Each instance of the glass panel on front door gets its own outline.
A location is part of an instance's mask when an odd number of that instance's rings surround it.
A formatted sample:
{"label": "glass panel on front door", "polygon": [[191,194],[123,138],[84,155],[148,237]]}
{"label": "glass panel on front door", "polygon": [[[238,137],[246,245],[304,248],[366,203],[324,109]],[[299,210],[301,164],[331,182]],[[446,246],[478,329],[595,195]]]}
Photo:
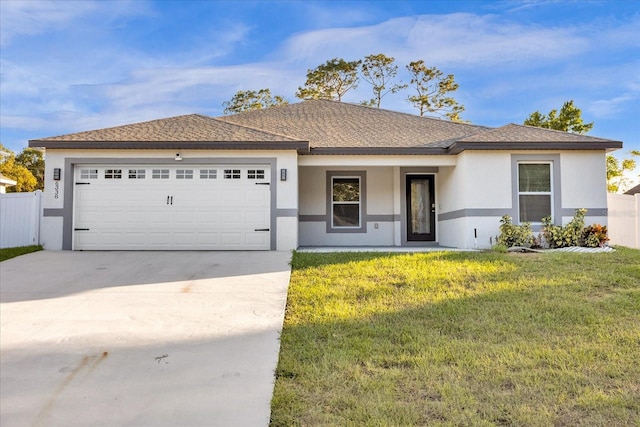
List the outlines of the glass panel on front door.
{"label": "glass panel on front door", "polygon": [[433,176],[407,176],[407,240],[412,241],[435,241],[435,202],[434,193]]}

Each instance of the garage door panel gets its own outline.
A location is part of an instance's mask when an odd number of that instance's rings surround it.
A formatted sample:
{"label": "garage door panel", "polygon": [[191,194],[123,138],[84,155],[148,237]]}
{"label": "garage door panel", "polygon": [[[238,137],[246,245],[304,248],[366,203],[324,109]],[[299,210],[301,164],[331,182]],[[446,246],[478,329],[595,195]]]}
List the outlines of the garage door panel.
{"label": "garage door panel", "polygon": [[238,247],[242,246],[243,238],[243,233],[237,232],[221,232],[221,239],[222,247],[225,248],[234,247]]}
{"label": "garage door panel", "polygon": [[126,233],[125,238],[125,247],[130,248],[138,247],[142,247],[146,244],[147,238],[147,232],[137,232],[131,231]]}
{"label": "garage door panel", "polygon": [[196,234],[196,242],[199,247],[214,247],[218,245],[219,236],[219,232],[201,232]]}
{"label": "garage door panel", "polygon": [[161,232],[153,231],[148,233],[148,240],[153,248],[162,247],[169,247],[171,242],[171,233],[167,231],[168,232]]}
{"label": "garage door panel", "polygon": [[246,244],[249,246],[262,246],[268,243],[267,238],[268,240],[269,233],[265,232],[254,232],[252,233],[248,233],[244,236],[246,236]]}
{"label": "garage door panel", "polygon": [[196,221],[203,226],[207,226],[217,224],[220,222],[220,213],[217,209],[203,210],[202,209],[198,211]]}
{"label": "garage door panel", "polygon": [[268,225],[268,216],[262,211],[246,211],[244,214],[245,216],[244,221],[249,224]]}
{"label": "garage door panel", "polygon": [[127,226],[140,227],[144,227],[145,223],[147,222],[149,217],[149,213],[147,209],[139,208],[141,209],[132,209],[128,212],[127,221]]}
{"label": "garage door panel", "polygon": [[142,165],[138,166],[100,165],[83,165],[76,168],[76,181],[84,184],[74,186],[74,228],[90,229],[74,232],[74,249],[249,249],[268,250],[270,246],[270,231],[255,232],[254,229],[270,229],[271,186],[265,184],[270,176],[269,166],[206,165],[200,166],[188,166]]}

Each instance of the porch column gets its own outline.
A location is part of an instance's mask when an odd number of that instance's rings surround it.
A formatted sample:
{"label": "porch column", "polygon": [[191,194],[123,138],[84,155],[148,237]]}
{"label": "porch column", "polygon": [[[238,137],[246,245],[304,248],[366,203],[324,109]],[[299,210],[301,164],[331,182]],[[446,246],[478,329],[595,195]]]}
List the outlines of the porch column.
{"label": "porch column", "polygon": [[401,205],[402,201],[401,192],[401,184],[400,167],[396,166],[397,167],[393,167],[393,201],[394,235],[394,246],[401,246],[402,244],[401,214]]}

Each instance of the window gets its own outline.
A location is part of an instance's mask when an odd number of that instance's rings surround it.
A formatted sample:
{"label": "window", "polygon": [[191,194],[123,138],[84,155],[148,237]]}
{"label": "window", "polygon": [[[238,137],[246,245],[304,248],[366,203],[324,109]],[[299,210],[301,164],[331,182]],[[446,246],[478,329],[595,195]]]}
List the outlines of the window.
{"label": "window", "polygon": [[247,178],[250,179],[264,179],[265,177],[265,173],[263,169],[259,169],[255,170],[249,169],[247,173]]}
{"label": "window", "polygon": [[332,228],[361,228],[360,181],[360,177],[332,177],[331,186]]}
{"label": "window", "polygon": [[200,172],[200,179],[217,179],[217,170],[215,169],[201,169]]}
{"label": "window", "polygon": [[224,179],[241,179],[241,173],[240,169],[225,169],[224,172]]}
{"label": "window", "polygon": [[178,169],[177,171],[176,169],[176,179],[193,179],[193,170],[182,170]]}
{"label": "window", "polygon": [[97,179],[98,177],[98,170],[96,169],[81,169],[80,179]]}
{"label": "window", "polygon": [[169,170],[167,169],[153,169],[152,172],[152,179],[169,179]]}
{"label": "window", "polygon": [[120,169],[105,169],[105,179],[121,179],[122,177],[122,170]]}
{"label": "window", "polygon": [[552,172],[551,163],[524,163],[522,162],[518,164],[518,191],[519,221],[539,223],[544,217],[552,215]]}
{"label": "window", "polygon": [[128,174],[128,178],[131,179],[145,179],[146,171],[143,169],[140,170],[136,169],[129,169]]}

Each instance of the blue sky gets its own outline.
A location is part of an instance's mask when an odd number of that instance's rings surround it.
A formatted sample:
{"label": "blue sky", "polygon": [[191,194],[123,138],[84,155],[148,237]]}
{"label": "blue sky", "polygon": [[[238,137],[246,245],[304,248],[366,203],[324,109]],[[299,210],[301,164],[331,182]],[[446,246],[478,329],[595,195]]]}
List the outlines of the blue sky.
{"label": "blue sky", "polygon": [[[14,151],[21,151],[31,139],[185,114],[222,115],[222,103],[239,90],[267,88],[295,103],[295,91],[304,83],[306,71],[334,57],[352,60],[379,53],[394,57],[404,78],[404,65],[418,59],[454,75],[460,86],[454,97],[467,108],[461,118],[487,127],[521,122],[536,109],[545,113],[571,99],[582,109],[584,120],[596,122],[590,135],[624,141],[624,149],[614,154],[624,158],[630,149],[640,149],[640,1],[366,1],[296,1],[280,2],[258,1],[30,1],[1,0],[0,9],[0,142]],[[418,114],[402,93],[383,98],[382,108]],[[355,103],[371,98],[370,87],[364,82],[342,100]]]}

